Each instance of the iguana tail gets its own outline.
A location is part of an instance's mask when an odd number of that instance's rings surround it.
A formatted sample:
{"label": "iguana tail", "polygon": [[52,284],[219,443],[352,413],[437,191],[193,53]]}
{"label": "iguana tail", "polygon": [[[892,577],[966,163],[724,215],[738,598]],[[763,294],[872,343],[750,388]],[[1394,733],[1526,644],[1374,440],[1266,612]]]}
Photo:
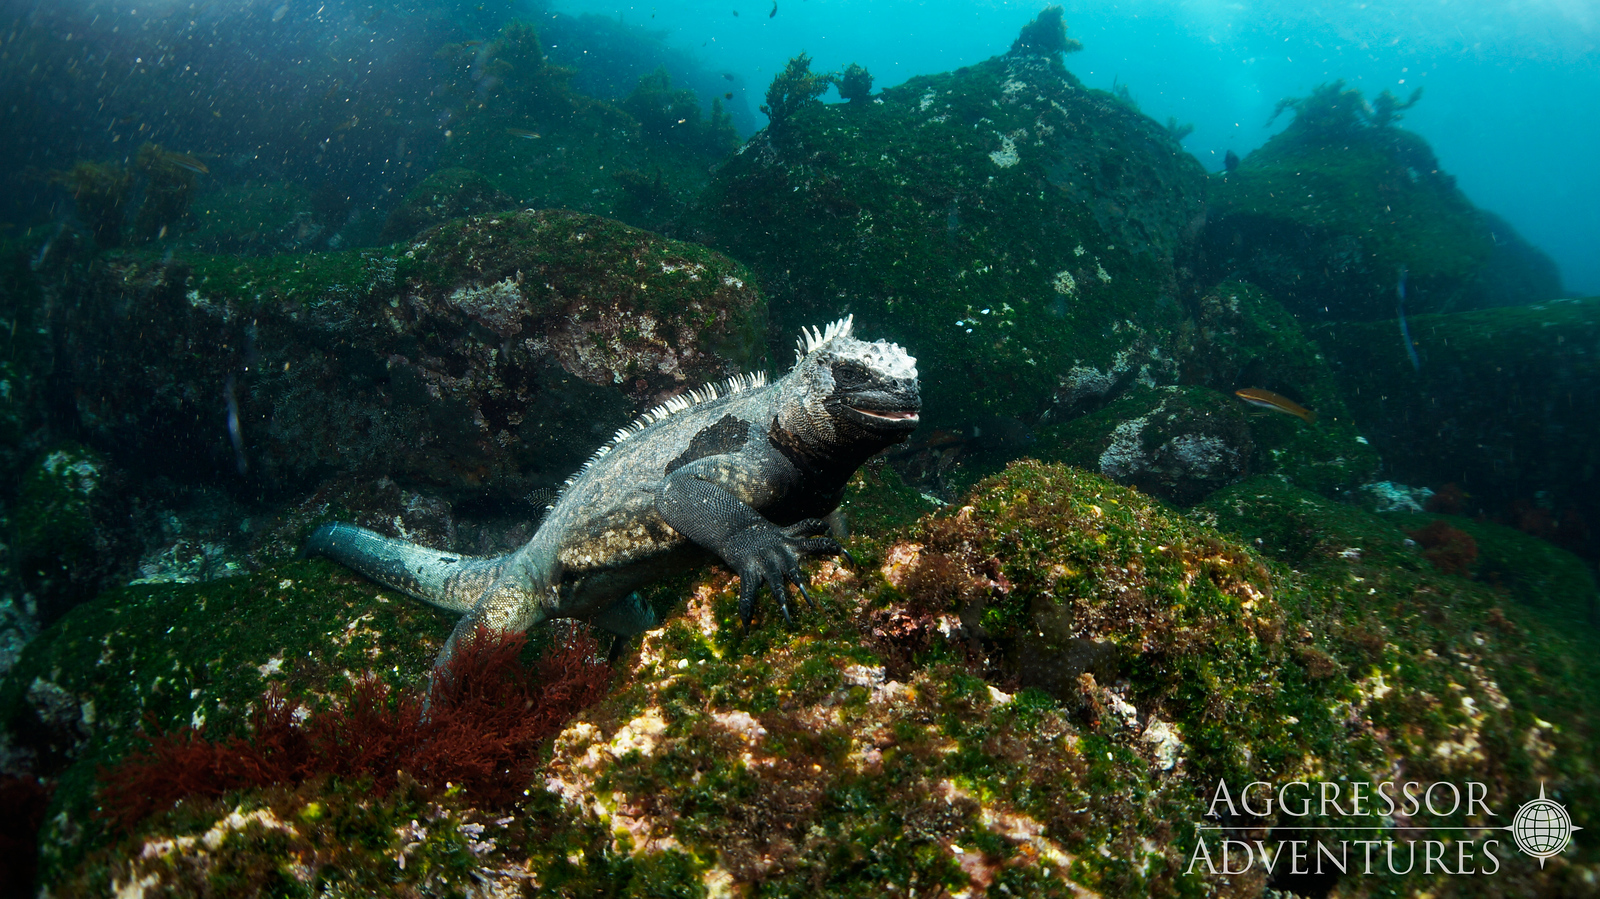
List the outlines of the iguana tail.
{"label": "iguana tail", "polygon": [[324,556],[351,568],[372,580],[443,609],[461,614],[469,613],[489,586],[500,576],[510,556],[474,557],[437,551],[405,541],[385,537],[368,529],[344,523],[333,523],[321,526],[309,539],[305,548],[306,554]]}

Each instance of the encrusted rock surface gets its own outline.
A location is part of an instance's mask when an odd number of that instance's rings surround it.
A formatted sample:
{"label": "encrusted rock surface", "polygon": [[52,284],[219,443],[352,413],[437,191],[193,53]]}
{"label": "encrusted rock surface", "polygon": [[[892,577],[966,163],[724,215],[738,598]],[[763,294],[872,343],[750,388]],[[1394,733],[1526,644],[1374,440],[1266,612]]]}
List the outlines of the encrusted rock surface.
{"label": "encrusted rock surface", "polygon": [[[569,722],[520,802],[492,807],[459,790],[429,797],[404,782],[383,796],[330,778],[184,802],[120,836],[86,818],[95,760],[111,763],[143,709],[168,726],[204,715],[224,727],[267,681],[309,698],[367,667],[398,683],[417,683],[447,621],[316,563],[299,563],[229,585],[132,590],[106,596],[39,640],[0,691],[5,716],[58,717],[68,745],[101,747],[71,766],[53,808],[46,877],[54,896],[105,895],[117,888],[201,892],[227,884],[292,893],[349,890],[375,895],[470,892],[647,895],[910,895],[1271,895],[1265,870],[1224,877],[1193,863],[1203,840],[1259,838],[1261,826],[1390,827],[1380,816],[1324,807],[1312,817],[1206,818],[1219,783],[1478,781],[1497,820],[1419,813],[1410,826],[1498,825],[1543,785],[1587,829],[1597,823],[1592,635],[1530,603],[1539,586],[1509,595],[1435,568],[1398,528],[1423,515],[1381,518],[1260,477],[1225,490],[1186,517],[1090,473],[1021,462],[936,516],[853,540],[859,567],[822,563],[811,573],[819,608],[790,628],[774,616],[753,630],[739,627],[734,579],[721,572],[653,592],[669,619],[622,660],[615,692]],[[1510,893],[1593,894],[1594,852],[1580,847],[1541,866],[1502,843],[1494,884]],[[1481,878],[1408,875],[1334,878],[1335,895],[1361,895],[1368,886],[1474,896]],[[862,512],[895,499],[860,476],[847,505]],[[1575,600],[1595,593],[1592,580],[1568,591]]]}
{"label": "encrusted rock surface", "polygon": [[783,119],[783,128],[760,132],[721,168],[688,223],[690,235],[753,265],[783,310],[775,312],[787,326],[854,312],[859,325],[913,348],[921,361],[927,420],[946,427],[990,413],[1034,420],[1054,404],[1064,413],[1091,406],[1136,381],[1171,383],[1174,379],[1172,331],[1179,319],[1175,257],[1203,222],[1204,173],[1167,130],[1111,94],[1086,88],[1055,57],[1012,52],[948,73],[915,77],[867,102],[829,105],[809,101]]}
{"label": "encrusted rock surface", "polygon": [[212,257],[101,256],[60,292],[53,305],[57,376],[69,388],[78,424],[93,442],[139,459],[143,469],[234,481],[252,478],[270,488],[303,487],[330,473],[366,472],[429,482],[449,491],[521,496],[531,487],[558,483],[635,411],[680,391],[760,363],[765,348],[765,303],[745,269],[716,253],[597,217],[561,211],[527,211],[455,220],[404,244],[383,249],[247,260]]}

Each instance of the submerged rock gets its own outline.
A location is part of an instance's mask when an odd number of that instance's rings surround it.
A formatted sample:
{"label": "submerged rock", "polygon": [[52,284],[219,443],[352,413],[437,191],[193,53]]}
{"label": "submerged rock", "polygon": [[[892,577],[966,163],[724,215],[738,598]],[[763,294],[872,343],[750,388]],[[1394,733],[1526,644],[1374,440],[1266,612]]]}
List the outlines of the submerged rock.
{"label": "submerged rock", "polygon": [[447,168],[431,174],[409,192],[404,200],[388,215],[380,239],[386,243],[411,239],[425,229],[453,219],[511,209],[517,205],[513,198],[496,188],[490,180],[477,172],[462,168]]}
{"label": "submerged rock", "polygon": [[1453,311],[1559,297],[1560,279],[1550,259],[1521,239],[1504,220],[1478,210],[1457,187],[1421,136],[1394,125],[1400,105],[1386,92],[1369,105],[1359,92],[1335,82],[1318,87],[1310,96],[1279,105],[1296,110],[1294,121],[1232,169],[1212,178],[1201,268],[1209,278],[1238,277],[1260,284],[1301,319],[1365,320],[1393,316],[1403,284],[1405,308],[1412,313]]}
{"label": "submerged rock", "polygon": [[1193,387],[1138,388],[1128,392],[1102,409],[1046,431],[1037,454],[1044,459],[1064,461],[1097,472],[1117,482],[1184,506],[1200,500],[1210,493],[1244,478],[1250,471],[1255,449],[1244,407],[1233,398],[1205,388]]}
{"label": "submerged rock", "polygon": [[[1585,829],[1597,823],[1593,635],[1468,579],[1439,572],[1391,521],[1259,477],[1227,489],[1193,511],[1236,535],[1219,532],[1092,474],[1025,461],[982,483],[958,506],[901,529],[859,537],[860,568],[824,562],[812,572],[818,608],[790,626],[739,627],[734,579],[723,572],[653,591],[658,604],[686,603],[621,662],[616,691],[568,722],[523,798],[501,805],[460,789],[430,796],[406,784],[380,794],[330,778],[181,803],[120,836],[94,830],[46,856],[52,895],[74,895],[115,883],[186,892],[221,883],[391,895],[449,891],[470,881],[485,889],[677,894],[754,890],[879,896],[887,889],[1046,896],[1263,895],[1299,882],[1255,867],[1243,876],[1211,874],[1200,857],[1270,826],[1391,827],[1378,814],[1354,812],[1347,798],[1305,816],[1207,817],[1221,781],[1235,794],[1247,783],[1478,782],[1494,819],[1420,809],[1411,827],[1498,826],[1544,785]],[[267,679],[288,678],[304,689],[342,666],[420,680],[445,621],[316,563],[296,563],[247,582],[120,592],[85,608],[34,644],[24,665],[0,687],[0,711],[93,706],[102,745],[119,746],[146,703],[167,723],[202,713],[222,721]],[[1581,889],[1596,856],[1581,843],[1543,868],[1501,840],[1495,884],[1517,894]],[[49,831],[57,841],[84,824],[93,780],[87,754],[62,779]],[[1480,881],[1425,871],[1372,882],[1444,896],[1470,895]],[[52,671],[62,701],[26,700],[26,682]],[[873,503],[863,471],[846,506]],[[1367,882],[1354,871],[1334,880],[1342,891]]]}
{"label": "submerged rock", "polygon": [[1311,334],[1326,348],[1354,416],[1385,459],[1388,476],[1407,483],[1438,488],[1450,482],[1473,496],[1476,507],[1503,514],[1518,503],[1544,506],[1552,531],[1566,523],[1575,549],[1592,558],[1600,551],[1593,523],[1600,520],[1600,417],[1595,414],[1594,398],[1600,395],[1600,366],[1594,349],[1600,345],[1600,298],[1551,301],[1530,306],[1411,317],[1407,325],[1418,359],[1413,366],[1398,322],[1340,323],[1318,326]]}
{"label": "submerged rock", "polygon": [[140,460],[142,469],[234,481],[251,478],[273,489],[308,486],[326,474],[360,472],[429,482],[450,491],[521,497],[532,487],[559,483],[636,410],[680,391],[756,366],[764,352],[765,304],[746,269],[715,253],[597,217],[562,211],[527,211],[476,217],[441,225],[409,244],[375,250],[244,260],[220,257],[105,256],[95,260],[87,277],[67,287],[52,324],[59,349],[56,376],[71,384],[72,414],[91,441]]}
{"label": "submerged rock", "polygon": [[778,315],[786,327],[852,311],[865,329],[890,336],[918,354],[929,423],[948,428],[990,413],[1034,421],[1054,404],[1060,414],[1091,408],[1135,381],[1173,381],[1172,329],[1178,324],[1176,254],[1196,230],[1203,207],[1204,173],[1167,130],[1109,93],[1085,88],[1052,53],[1024,48],[953,72],[915,77],[864,102],[828,105],[809,99],[786,112],[781,126],[759,133],[721,168],[687,223],[696,238],[753,265],[783,307]]}

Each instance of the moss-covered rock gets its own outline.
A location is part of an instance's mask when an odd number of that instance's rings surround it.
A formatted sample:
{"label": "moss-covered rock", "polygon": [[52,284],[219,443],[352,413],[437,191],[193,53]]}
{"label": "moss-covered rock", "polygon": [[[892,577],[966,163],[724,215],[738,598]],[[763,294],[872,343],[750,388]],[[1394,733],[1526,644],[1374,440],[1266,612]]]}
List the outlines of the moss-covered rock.
{"label": "moss-covered rock", "polygon": [[779,315],[786,326],[852,312],[865,330],[888,335],[917,353],[928,422],[950,428],[992,413],[1033,421],[1055,402],[1063,414],[1091,407],[1136,380],[1173,380],[1171,332],[1179,320],[1173,259],[1202,209],[1203,172],[1162,127],[1104,92],[1086,89],[1053,54],[1023,49],[948,73],[916,77],[865,102],[825,105],[807,96],[724,165],[688,221],[691,233],[757,268],[773,295],[785,301]]}
{"label": "moss-covered rock", "polygon": [[509,209],[514,205],[514,200],[496,187],[489,179],[474,171],[462,168],[447,168],[431,174],[409,193],[399,206],[392,211],[385,223],[381,238],[386,243],[410,239],[425,229],[452,219]]}
{"label": "moss-covered rock", "polygon": [[32,594],[42,617],[50,621],[103,588],[106,576],[118,568],[127,536],[118,529],[126,515],[126,484],[103,456],[76,444],[63,444],[49,451],[25,472],[9,521],[10,559],[18,584]]}
{"label": "moss-covered rock", "polygon": [[1298,322],[1282,304],[1255,285],[1231,279],[1210,289],[1194,302],[1193,333],[1182,358],[1183,382],[1203,385],[1227,393],[1244,388],[1266,389],[1295,401],[1317,413],[1319,422],[1349,418],[1336,378],[1318,345],[1308,338]]}
{"label": "moss-covered rock", "polygon": [[190,586],[170,585],[122,588],[79,606],[27,646],[15,668],[0,683],[0,717],[12,748],[32,755],[34,771],[55,778],[56,796],[40,848],[46,878],[73,863],[85,849],[105,843],[107,823],[94,816],[96,767],[113,763],[129,751],[140,728],[159,734],[186,725],[205,725],[210,735],[228,734],[240,728],[269,685],[281,684],[286,694],[310,702],[341,690],[350,677],[369,670],[396,685],[414,687],[425,679],[433,656],[454,623],[425,606],[387,592],[326,562],[293,562],[243,577]]}
{"label": "moss-covered rock", "polygon": [[[1413,316],[1407,322],[1418,360],[1413,367],[1396,321],[1321,325],[1310,332],[1327,351],[1355,419],[1383,456],[1390,476],[1405,483],[1437,487],[1452,482],[1469,493],[1480,508],[1499,514],[1516,502],[1548,506],[1556,523],[1573,514],[1574,533],[1600,519],[1600,418],[1594,414],[1593,398],[1600,395],[1600,297],[1443,315]],[[1573,544],[1586,556],[1600,555],[1600,535]]]}
{"label": "moss-covered rock", "polygon": [[[766,895],[882,896],[886,890],[1061,895],[1258,895],[1298,883],[1291,877],[1211,875],[1193,862],[1205,840],[1274,839],[1259,828],[1292,824],[1336,828],[1323,839],[1369,839],[1374,827],[1406,851],[1392,821],[1340,807],[1304,817],[1206,818],[1219,784],[1479,781],[1496,820],[1418,812],[1411,827],[1498,825],[1543,786],[1585,828],[1597,826],[1593,634],[1557,629],[1482,583],[1439,573],[1392,523],[1265,478],[1228,488],[1194,511],[1249,541],[1242,544],[1099,477],[1059,466],[1022,463],[979,485],[962,505],[871,542],[858,569],[823,562],[812,574],[818,608],[789,629],[775,617],[755,630],[740,628],[733,577],[719,572],[656,597],[690,599],[628,659],[614,695],[568,722],[540,779],[514,807],[488,807],[459,791],[428,800],[404,788],[379,796],[330,780],[180,804],[71,868],[53,867],[54,895],[106,895],[120,883],[154,889],[271,889],[291,895],[357,889],[370,895],[465,894],[465,877],[509,892],[535,888],[575,895],[697,895],[752,889]],[[98,618],[69,618],[88,631],[43,638],[30,651],[31,671],[57,657],[74,708],[99,689],[109,709],[156,703],[165,721],[182,720],[197,704],[180,689],[200,674],[184,644],[199,652],[242,689],[260,683],[258,667],[280,657],[298,672],[306,642],[342,654],[311,669],[321,675],[380,651],[377,668],[421,671],[426,663],[410,647],[443,634],[393,617],[406,608],[342,577],[300,593],[332,569],[305,564],[256,579],[231,610],[249,629],[187,611],[171,645],[138,636],[169,625],[159,616],[107,617],[113,608],[199,596],[200,587],[108,596]],[[1582,892],[1599,860],[1582,841],[1542,868],[1501,841],[1493,887],[1517,894]],[[1339,893],[1475,895],[1485,880],[1423,873],[1337,878]],[[267,621],[320,589],[333,590],[327,619]],[[348,618],[359,636],[348,649],[325,637]],[[145,686],[158,673],[172,679],[170,692]],[[0,696],[17,709],[18,678]],[[208,592],[210,613],[226,601]]]}
{"label": "moss-covered rock", "polygon": [[1183,505],[1196,502],[1213,491],[1242,479],[1249,471],[1255,449],[1244,408],[1236,399],[1202,387],[1140,387],[1129,391],[1101,410],[1041,431],[1031,454],[1048,461],[1061,461],[1097,472],[1119,483],[1135,487],[1148,494]]}
{"label": "moss-covered rock", "polygon": [[452,221],[405,245],[385,249],[263,258],[113,256],[97,259],[85,276],[67,287],[72,307],[53,322],[62,354],[57,375],[72,378],[78,420],[92,441],[128,454],[148,470],[261,478],[269,487],[302,486],[327,473],[359,471],[427,481],[448,489],[521,497],[532,487],[559,483],[638,408],[700,383],[759,366],[764,352],[766,306],[748,271],[717,253],[592,216],[560,211],[522,212]]}
{"label": "moss-covered rock", "polygon": [[[1421,136],[1393,125],[1403,104],[1366,103],[1359,92],[1336,82],[1320,86],[1308,97],[1279,106],[1295,108],[1295,120],[1229,172],[1212,177],[1210,215],[1205,232],[1203,268],[1215,279],[1231,272],[1263,286],[1299,317],[1311,319],[1367,320],[1391,316],[1400,299],[1396,287],[1403,282],[1405,306],[1411,312],[1442,312],[1559,296],[1560,285],[1550,264],[1518,238],[1498,250],[1497,236],[1512,234],[1508,226],[1479,212],[1456,186]],[[1521,282],[1513,292],[1504,293],[1508,282]]]}

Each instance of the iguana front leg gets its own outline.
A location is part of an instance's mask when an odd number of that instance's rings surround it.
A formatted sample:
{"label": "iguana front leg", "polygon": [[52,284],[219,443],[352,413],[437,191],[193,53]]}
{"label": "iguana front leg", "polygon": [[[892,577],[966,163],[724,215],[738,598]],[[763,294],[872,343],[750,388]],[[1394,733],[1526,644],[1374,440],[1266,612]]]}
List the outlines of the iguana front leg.
{"label": "iguana front leg", "polygon": [[829,529],[822,519],[806,519],[783,528],[773,524],[724,488],[684,468],[668,477],[657,499],[657,510],[668,524],[690,540],[720,556],[740,577],[740,617],[746,626],[750,625],[759,588],[764,582],[777,599],[786,620],[792,621],[787,602],[787,584],[793,583],[810,604],[805,577],[798,564],[803,557],[814,555],[835,556],[845,551],[833,538],[822,536]]}

